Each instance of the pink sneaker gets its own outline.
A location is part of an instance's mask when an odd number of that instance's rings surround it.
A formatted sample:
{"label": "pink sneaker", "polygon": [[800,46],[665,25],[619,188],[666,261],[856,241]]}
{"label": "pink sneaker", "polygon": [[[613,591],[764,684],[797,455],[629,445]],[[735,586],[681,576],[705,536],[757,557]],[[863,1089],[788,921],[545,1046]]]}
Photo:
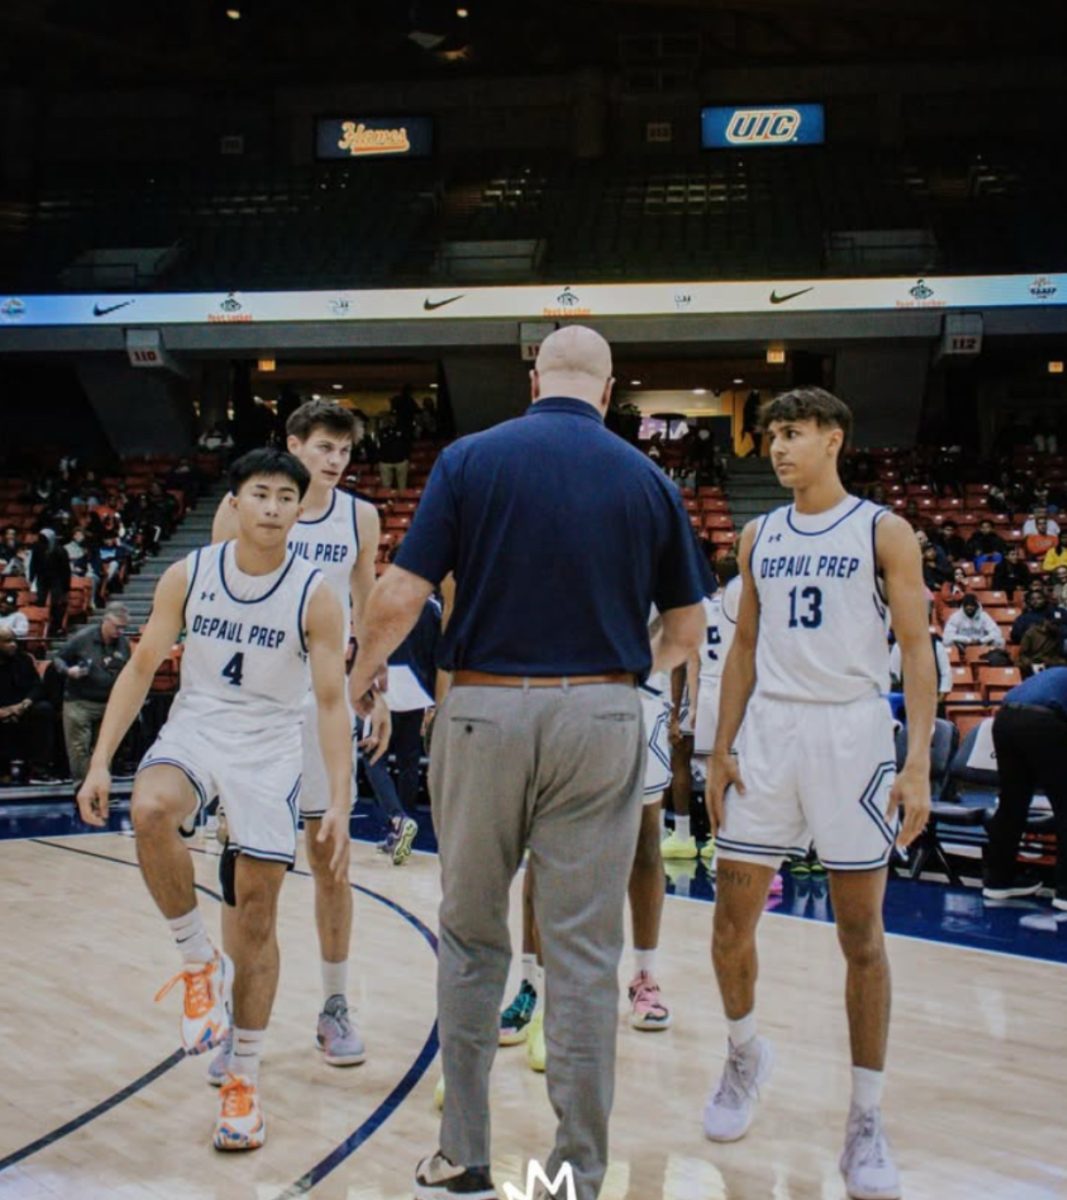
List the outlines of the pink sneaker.
{"label": "pink sneaker", "polygon": [[769,892],[769,896],[773,897],[782,895],[783,891],[783,881],[780,873],[776,873],[770,885]]}
{"label": "pink sneaker", "polygon": [[630,983],[628,991],[631,1008],[630,1023],[633,1028],[644,1031],[664,1030],[670,1027],[671,1019],[669,1009],[662,1001],[659,986],[648,971],[640,971]]}

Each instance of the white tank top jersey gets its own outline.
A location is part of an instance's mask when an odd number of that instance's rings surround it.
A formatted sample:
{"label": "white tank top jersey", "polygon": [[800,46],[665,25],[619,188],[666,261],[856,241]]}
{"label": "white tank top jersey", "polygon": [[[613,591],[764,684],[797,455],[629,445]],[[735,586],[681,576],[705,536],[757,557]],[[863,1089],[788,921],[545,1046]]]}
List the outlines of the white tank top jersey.
{"label": "white tank top jersey", "polygon": [[778,699],[832,704],[846,703],[888,691],[888,606],[876,564],[875,530],[886,509],[866,500],[849,495],[831,510],[815,515],[797,513],[792,505],[781,507],[764,516],[756,532],[750,562],[760,605],[756,658],[756,694]]}
{"label": "white tank top jersey", "polygon": [[703,600],[706,623],[706,637],[700,648],[699,682],[702,686],[718,683],[722,676],[726,658],[731,647],[737,620],[741,583],[740,577],[735,577],[713,595]]}
{"label": "white tank top jersey", "polygon": [[334,487],[328,509],[318,518],[298,521],[290,532],[287,547],[322,572],[327,583],[341,603],[347,632],[350,624],[351,610],[350,578],[359,552],[359,540],[357,520],[357,499],[353,496]]}
{"label": "white tank top jersey", "polygon": [[[646,699],[662,699],[665,705],[670,705],[670,683],[669,672],[662,672],[650,673],[640,688]],[[649,615],[649,625],[650,637],[653,628],[660,616],[659,612],[656,606],[652,604]]]}
{"label": "white tank top jersey", "polygon": [[247,575],[236,567],[234,541],[202,548],[186,557],[187,589],[184,612],[186,629],[179,690],[171,714],[225,724],[225,729],[273,736],[299,734],[304,703],[310,684],[305,624],[309,600],[323,580],[323,574],[296,554],[289,554],[282,567],[266,576]]}

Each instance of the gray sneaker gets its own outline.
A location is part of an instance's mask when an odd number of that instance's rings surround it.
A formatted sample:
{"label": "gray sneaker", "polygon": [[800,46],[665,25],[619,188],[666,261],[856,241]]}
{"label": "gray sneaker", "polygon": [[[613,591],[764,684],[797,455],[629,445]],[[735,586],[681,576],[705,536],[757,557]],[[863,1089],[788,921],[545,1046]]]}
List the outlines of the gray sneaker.
{"label": "gray sneaker", "polygon": [[328,1000],[324,1010],[319,1016],[316,1041],[328,1064],[334,1066],[350,1066],[364,1063],[366,1056],[365,1046],[359,1031],[350,1016],[346,999],[341,995],[334,995]]}
{"label": "gray sneaker", "polygon": [[409,817],[404,817],[396,831],[395,841],[392,846],[392,861],[395,866],[400,866],[410,858],[412,850],[412,844],[418,832],[418,826],[415,820]]}
{"label": "gray sneaker", "polygon": [[233,1030],[231,1025],[224,1039],[219,1046],[217,1052],[210,1062],[207,1073],[207,1082],[214,1087],[221,1087],[226,1081],[231,1071],[231,1059],[233,1044]]}

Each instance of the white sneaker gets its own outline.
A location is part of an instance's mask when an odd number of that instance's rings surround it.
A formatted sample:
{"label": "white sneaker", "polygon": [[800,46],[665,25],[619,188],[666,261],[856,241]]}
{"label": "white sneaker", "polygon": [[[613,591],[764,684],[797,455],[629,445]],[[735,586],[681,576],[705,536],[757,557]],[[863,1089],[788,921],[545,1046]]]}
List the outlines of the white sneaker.
{"label": "white sneaker", "polygon": [[877,1108],[864,1110],[852,1105],[849,1113],[845,1146],[839,1164],[850,1200],[897,1200],[901,1195],[900,1179],[888,1141],[883,1131],[881,1113]]}
{"label": "white sneaker", "polygon": [[754,1118],[761,1087],[769,1078],[774,1065],[773,1047],[768,1039],[758,1036],[740,1048],[730,1045],[727,1061],[715,1092],[709,1097],[705,1106],[703,1121],[705,1134],[711,1141],[730,1142],[743,1138]]}

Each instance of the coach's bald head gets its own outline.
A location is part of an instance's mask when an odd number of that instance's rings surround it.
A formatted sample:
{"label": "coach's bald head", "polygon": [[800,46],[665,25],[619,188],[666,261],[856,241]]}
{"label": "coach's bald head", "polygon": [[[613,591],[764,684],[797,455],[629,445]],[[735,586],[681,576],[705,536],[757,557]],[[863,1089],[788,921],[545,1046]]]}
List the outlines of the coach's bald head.
{"label": "coach's bald head", "polygon": [[531,394],[534,402],[545,397],[569,397],[586,401],[603,414],[609,406],[613,384],[611,351],[607,341],[592,329],[578,325],[568,325],[552,333],[542,342],[531,378]]}

